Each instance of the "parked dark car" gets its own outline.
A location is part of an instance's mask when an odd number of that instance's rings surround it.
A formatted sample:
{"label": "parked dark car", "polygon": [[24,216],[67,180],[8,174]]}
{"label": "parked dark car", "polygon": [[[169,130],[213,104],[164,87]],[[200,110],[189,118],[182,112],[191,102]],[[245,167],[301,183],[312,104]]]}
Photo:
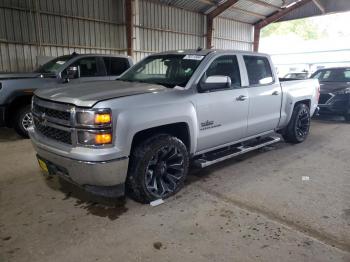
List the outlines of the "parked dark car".
{"label": "parked dark car", "polygon": [[335,68],[322,69],[315,72],[310,78],[318,79],[320,83],[320,90],[321,92],[319,102],[319,114],[329,114],[340,115],[344,116],[347,121],[350,121],[350,67],[341,67]]}
{"label": "parked dark car", "polygon": [[27,137],[27,129],[32,123],[32,118],[30,104],[33,93],[37,89],[45,89],[65,86],[69,88],[70,84],[94,81],[110,80],[114,80],[125,71],[132,66],[133,63],[130,57],[119,55],[85,54],[80,54],[75,53],[58,57],[48,62],[40,67],[32,73],[4,73],[0,74],[0,127],[13,127],[20,136]]}

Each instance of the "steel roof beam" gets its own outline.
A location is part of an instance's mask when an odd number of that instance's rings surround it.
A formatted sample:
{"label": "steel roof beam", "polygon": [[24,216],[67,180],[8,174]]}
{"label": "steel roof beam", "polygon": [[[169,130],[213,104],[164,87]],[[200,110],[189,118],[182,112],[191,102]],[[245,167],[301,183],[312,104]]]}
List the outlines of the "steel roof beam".
{"label": "steel roof beam", "polygon": [[327,13],[326,12],[326,10],[322,3],[318,0],[313,0],[314,3],[317,7],[322,13],[323,14]]}
{"label": "steel roof beam", "polygon": [[288,7],[276,12],[262,20],[259,21],[255,24],[254,25],[255,27],[259,27],[260,29],[272,23],[277,21],[292,11],[299,8],[312,1],[313,0],[299,0],[301,1],[297,1],[293,4]]}
{"label": "steel roof beam", "polygon": [[213,26],[213,22],[214,18],[221,14],[229,8],[238,2],[240,0],[228,0],[226,1],[220,5],[219,5],[213,10],[207,14],[207,27],[206,44],[206,48],[211,49],[212,47],[212,42]]}

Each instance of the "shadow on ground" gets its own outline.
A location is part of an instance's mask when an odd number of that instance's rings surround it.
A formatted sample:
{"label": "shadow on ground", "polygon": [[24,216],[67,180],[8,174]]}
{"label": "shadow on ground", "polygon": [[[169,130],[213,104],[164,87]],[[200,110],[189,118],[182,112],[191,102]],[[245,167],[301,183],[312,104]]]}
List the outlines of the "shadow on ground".
{"label": "shadow on ground", "polygon": [[0,128],[0,143],[3,142],[15,141],[23,139],[18,135],[16,133],[13,129],[5,128]]}

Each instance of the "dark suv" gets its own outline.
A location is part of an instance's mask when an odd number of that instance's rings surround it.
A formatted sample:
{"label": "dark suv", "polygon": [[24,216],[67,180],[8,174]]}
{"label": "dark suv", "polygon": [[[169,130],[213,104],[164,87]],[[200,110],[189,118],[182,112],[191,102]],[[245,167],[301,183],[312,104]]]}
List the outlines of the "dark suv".
{"label": "dark suv", "polygon": [[320,90],[321,92],[319,102],[319,114],[329,114],[340,115],[344,116],[347,121],[350,121],[350,67],[340,67],[338,68],[334,68],[322,69],[315,72],[311,77],[319,80],[320,84]]}

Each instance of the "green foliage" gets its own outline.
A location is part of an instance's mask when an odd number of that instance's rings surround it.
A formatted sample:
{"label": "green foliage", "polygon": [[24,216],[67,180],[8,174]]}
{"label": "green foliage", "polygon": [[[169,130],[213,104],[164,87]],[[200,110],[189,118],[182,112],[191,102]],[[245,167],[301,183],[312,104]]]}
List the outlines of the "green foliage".
{"label": "green foliage", "polygon": [[274,35],[280,36],[287,35],[293,33],[297,35],[306,40],[310,40],[319,39],[323,36],[324,33],[320,32],[320,31],[317,25],[306,19],[300,19],[298,20],[289,21],[285,22],[273,23],[266,27],[262,29],[261,36],[264,37],[268,37]]}

